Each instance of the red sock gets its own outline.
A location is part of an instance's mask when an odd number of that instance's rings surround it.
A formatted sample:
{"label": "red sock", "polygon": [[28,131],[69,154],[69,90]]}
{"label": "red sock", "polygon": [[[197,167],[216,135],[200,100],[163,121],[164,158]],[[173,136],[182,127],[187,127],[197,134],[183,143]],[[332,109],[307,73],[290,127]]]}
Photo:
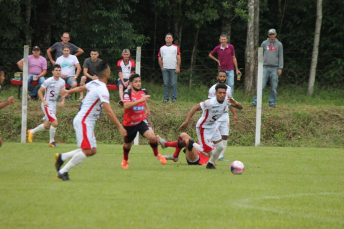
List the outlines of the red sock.
{"label": "red sock", "polygon": [[123,147],[123,159],[127,161],[128,161],[129,153],[130,149],[131,148],[127,149],[124,144]]}
{"label": "red sock", "polygon": [[154,156],[157,156],[159,152],[158,151],[158,145],[156,140],[155,142],[151,143],[150,144],[150,145],[153,150]]}
{"label": "red sock", "polygon": [[177,148],[178,146],[178,141],[172,142],[170,142],[166,141],[165,146],[168,147],[173,147]]}
{"label": "red sock", "polygon": [[178,158],[179,156],[179,154],[182,148],[176,148],[176,149],[173,155],[174,158]]}

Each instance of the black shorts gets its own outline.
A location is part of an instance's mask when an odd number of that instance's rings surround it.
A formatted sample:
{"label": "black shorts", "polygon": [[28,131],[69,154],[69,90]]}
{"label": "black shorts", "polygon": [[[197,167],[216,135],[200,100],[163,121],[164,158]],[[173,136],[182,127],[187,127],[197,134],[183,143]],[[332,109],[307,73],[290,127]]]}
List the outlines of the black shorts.
{"label": "black shorts", "polygon": [[85,84],[90,83],[88,82],[94,81],[92,79],[86,76],[86,80]]}
{"label": "black shorts", "polygon": [[199,163],[200,159],[199,157],[196,161],[192,162],[191,162],[186,159],[186,160],[189,166],[190,165],[201,165]]}
{"label": "black shorts", "polygon": [[124,138],[125,143],[131,143],[135,138],[138,131],[143,137],[143,134],[147,131],[152,129],[147,120],[145,119],[138,124],[134,126],[124,126],[124,130],[125,128],[127,132],[127,136],[125,137]]}
{"label": "black shorts", "polygon": [[[128,87],[125,87],[124,86],[121,80],[119,78],[117,82],[117,86],[119,89],[119,85],[122,85],[123,86],[123,90],[124,90]],[[123,79],[125,83],[126,82],[130,80],[129,79]],[[131,84],[129,82],[128,86]]]}

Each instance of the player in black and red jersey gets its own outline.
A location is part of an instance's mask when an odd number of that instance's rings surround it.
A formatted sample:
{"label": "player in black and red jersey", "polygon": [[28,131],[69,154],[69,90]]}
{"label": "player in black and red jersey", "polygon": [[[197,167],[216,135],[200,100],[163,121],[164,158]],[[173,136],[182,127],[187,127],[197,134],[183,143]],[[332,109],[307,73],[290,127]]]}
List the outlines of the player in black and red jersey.
{"label": "player in black and red jersey", "polygon": [[134,74],[129,77],[129,81],[131,85],[131,89],[126,89],[123,96],[124,112],[123,125],[127,132],[127,136],[124,137],[123,153],[122,168],[124,169],[128,169],[128,164],[129,152],[133,144],[133,140],[134,140],[138,132],[149,141],[149,143],[153,150],[154,155],[162,164],[166,164],[166,159],[158,151],[157,137],[146,119],[150,112],[147,103],[147,99],[151,96],[147,94],[147,90],[141,87],[141,78],[139,74]]}

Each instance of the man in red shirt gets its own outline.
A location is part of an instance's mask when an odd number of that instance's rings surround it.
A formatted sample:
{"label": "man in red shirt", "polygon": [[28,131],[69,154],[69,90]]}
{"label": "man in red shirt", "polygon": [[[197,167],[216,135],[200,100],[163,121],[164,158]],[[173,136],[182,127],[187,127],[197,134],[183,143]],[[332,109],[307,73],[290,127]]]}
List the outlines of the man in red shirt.
{"label": "man in red shirt", "polygon": [[[209,57],[218,63],[219,69],[219,70],[223,70],[226,71],[227,75],[227,86],[228,84],[231,88],[232,92],[232,98],[234,95],[234,71],[236,68],[236,73],[237,75],[241,75],[241,73],[238,68],[237,60],[235,54],[235,50],[233,45],[228,43],[227,35],[221,33],[220,37],[219,42],[220,40],[220,45],[216,46],[211,52],[209,55]],[[217,55],[218,58],[217,58],[213,55]]]}
{"label": "man in red shirt", "polygon": [[162,164],[166,164],[166,159],[158,151],[157,137],[145,117],[150,114],[149,108],[147,104],[147,99],[151,96],[147,94],[147,90],[141,87],[141,79],[140,75],[136,74],[132,74],[129,78],[131,88],[125,90],[123,97],[124,112],[123,125],[128,134],[124,138],[123,152],[122,169],[128,169],[128,164],[129,152],[132,146],[137,133],[138,132],[149,141],[149,143],[152,148],[154,155]]}

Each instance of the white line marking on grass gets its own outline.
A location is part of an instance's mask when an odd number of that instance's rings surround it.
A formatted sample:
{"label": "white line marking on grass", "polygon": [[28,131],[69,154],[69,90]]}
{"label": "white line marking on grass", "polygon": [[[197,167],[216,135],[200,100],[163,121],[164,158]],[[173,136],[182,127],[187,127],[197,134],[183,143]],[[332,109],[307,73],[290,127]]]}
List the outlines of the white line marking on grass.
{"label": "white line marking on grass", "polygon": [[278,196],[265,196],[253,198],[247,198],[236,201],[231,204],[233,204],[240,207],[248,209],[251,209],[263,211],[276,213],[280,214],[289,215],[295,217],[313,219],[320,221],[325,221],[338,222],[343,225],[344,221],[344,220],[336,218],[321,217],[309,214],[303,214],[301,215],[298,213],[289,212],[272,208],[254,206],[251,202],[264,200],[275,199],[297,198],[299,197],[306,196],[316,196],[323,195],[321,196],[332,195],[343,195],[344,193],[344,192],[322,192],[320,193],[305,193],[293,194]]}

